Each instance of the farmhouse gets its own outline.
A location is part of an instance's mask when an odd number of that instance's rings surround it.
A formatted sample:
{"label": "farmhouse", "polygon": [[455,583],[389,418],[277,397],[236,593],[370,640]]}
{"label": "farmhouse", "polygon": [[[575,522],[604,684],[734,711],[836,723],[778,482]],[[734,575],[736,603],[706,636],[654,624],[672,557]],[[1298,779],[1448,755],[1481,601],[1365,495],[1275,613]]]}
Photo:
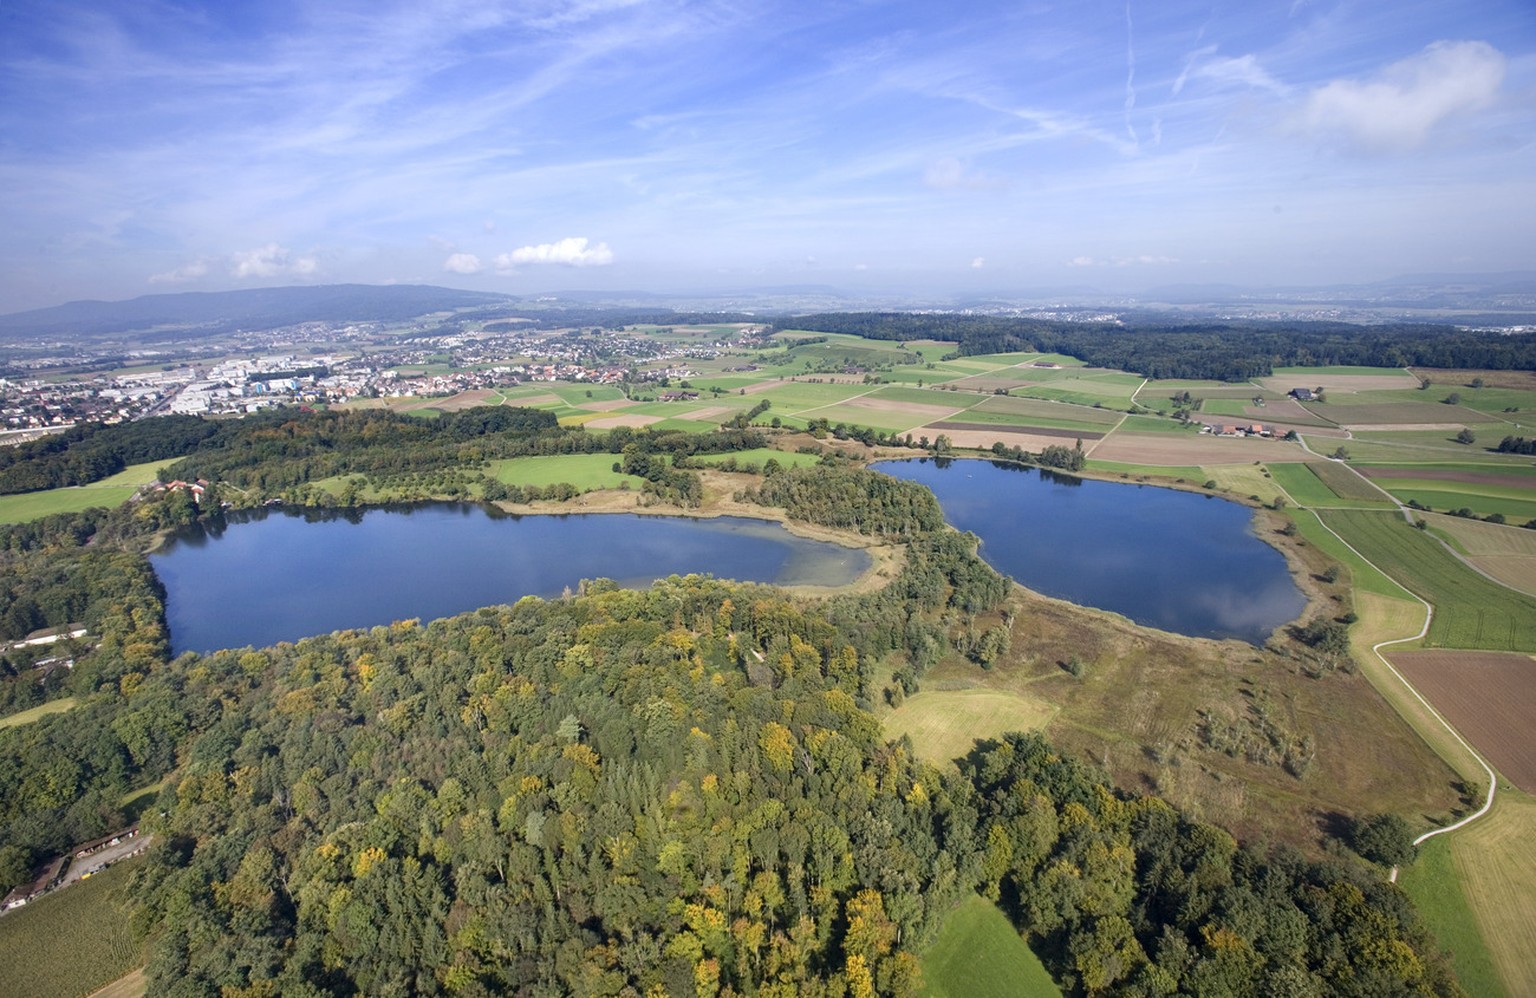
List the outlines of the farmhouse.
{"label": "farmhouse", "polygon": [[1292,389],[1288,394],[1296,400],[1302,402],[1309,401],[1315,401],[1315,395],[1313,390],[1309,388],[1298,387]]}

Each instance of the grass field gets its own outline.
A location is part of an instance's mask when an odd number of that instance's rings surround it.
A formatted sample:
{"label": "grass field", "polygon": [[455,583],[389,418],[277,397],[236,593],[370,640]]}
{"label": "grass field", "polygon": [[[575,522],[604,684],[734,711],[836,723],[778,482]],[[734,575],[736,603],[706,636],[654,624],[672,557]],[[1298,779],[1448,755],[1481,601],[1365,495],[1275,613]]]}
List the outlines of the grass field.
{"label": "grass field", "polygon": [[1057,998],[1062,994],[1041,963],[997,906],[976,895],[961,903],[945,917],[935,941],[920,958],[926,998]]}
{"label": "grass field", "polygon": [[1215,465],[1201,469],[1209,480],[1215,480],[1219,487],[1238,496],[1256,496],[1262,502],[1269,504],[1280,494],[1280,488],[1272,477],[1267,476],[1262,466],[1251,464]]}
{"label": "grass field", "polygon": [[127,974],[144,963],[142,948],[128,928],[129,880],[139,861],[128,860],[0,918],[0,989],[4,994],[66,998],[87,995]]}
{"label": "grass field", "polygon": [[1506,990],[1509,995],[1536,995],[1536,877],[1536,851],[1531,848],[1532,829],[1536,827],[1536,800],[1517,791],[1500,789],[1495,809],[1486,817],[1449,837],[1452,859],[1480,932]]}
{"label": "grass field", "polygon": [[1458,979],[1469,995],[1497,997],[1506,994],[1492,958],[1479,932],[1453,862],[1451,840],[1443,835],[1424,843],[1415,862],[1400,871],[1398,884],[1410,897],[1442,948],[1451,954]]}
{"label": "grass field", "polygon": [[1203,484],[1207,479],[1203,469],[1197,466],[1176,466],[1144,465],[1094,459],[1090,459],[1087,466],[1089,470],[1102,475],[1143,478],[1150,477],[1165,478],[1175,480],[1182,479],[1187,483],[1195,485]]}
{"label": "grass field", "polygon": [[1386,499],[1378,488],[1365,479],[1353,468],[1340,462],[1325,461],[1309,463],[1309,469],[1331,491],[1342,499],[1376,503],[1387,503]]}
{"label": "grass field", "polygon": [[638,488],[644,483],[641,478],[612,471],[612,465],[620,458],[612,454],[579,454],[533,457],[525,457],[491,461],[487,474],[507,484],[547,486],[564,482],[583,490],[619,487],[621,483],[628,482],[631,488]]}
{"label": "grass field", "polygon": [[0,496],[0,524],[26,522],[57,513],[75,512],[94,507],[114,508],[135,494],[136,486],[108,486],[94,485],[85,487],[71,487],[14,495]]}
{"label": "grass field", "polygon": [[978,739],[996,737],[1011,731],[1041,730],[1055,716],[1057,709],[1054,705],[1021,694],[985,689],[967,689],[952,691],[923,691],[908,697],[904,703],[885,717],[884,726],[887,738],[898,739],[904,735],[911,737],[914,751],[919,757],[937,763],[964,756]]}
{"label": "grass field", "polygon": [[1536,598],[1501,587],[1466,567],[1433,538],[1414,528],[1396,513],[1354,510],[1333,510],[1320,513],[1326,523],[1380,569],[1435,606],[1435,615],[1425,646],[1495,650],[1536,651]]}
{"label": "grass field", "polygon": [[1430,509],[1444,511],[1467,508],[1479,516],[1500,514],[1513,523],[1520,524],[1536,518],[1536,492],[1528,493],[1529,498],[1489,494],[1490,488],[1486,486],[1461,486],[1454,490],[1430,487],[1414,481],[1390,480],[1377,480],[1380,485],[1405,504],[1410,500]]}
{"label": "grass field", "polygon": [[77,701],[74,697],[64,697],[0,718],[0,730],[24,725],[48,715],[66,712],[74,707]]}
{"label": "grass field", "polygon": [[1268,466],[1275,481],[1287,494],[1292,502],[1304,506],[1331,506],[1339,504],[1341,498],[1315,474],[1310,463],[1275,463]]}

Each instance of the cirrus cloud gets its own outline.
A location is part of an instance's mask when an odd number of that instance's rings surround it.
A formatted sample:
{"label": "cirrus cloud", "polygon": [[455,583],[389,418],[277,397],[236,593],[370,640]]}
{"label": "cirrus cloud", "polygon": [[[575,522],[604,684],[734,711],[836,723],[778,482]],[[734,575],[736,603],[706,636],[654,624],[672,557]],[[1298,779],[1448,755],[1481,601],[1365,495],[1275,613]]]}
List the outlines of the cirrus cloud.
{"label": "cirrus cloud", "polygon": [[603,266],[613,263],[614,255],[606,243],[602,242],[590,245],[587,237],[568,237],[555,242],[525,246],[495,257],[495,265],[498,271],[505,273],[521,265],[540,264],[555,264],[574,267]]}
{"label": "cirrus cloud", "polygon": [[1453,115],[1482,109],[1493,101],[1504,79],[1506,56],[1483,41],[1438,41],[1425,48],[1421,53],[1388,66],[1377,77],[1368,80],[1336,79],[1310,93],[1295,122],[1302,131],[1321,137],[1339,139],[1352,146],[1371,152],[1405,151],[1422,146],[1433,128]]}

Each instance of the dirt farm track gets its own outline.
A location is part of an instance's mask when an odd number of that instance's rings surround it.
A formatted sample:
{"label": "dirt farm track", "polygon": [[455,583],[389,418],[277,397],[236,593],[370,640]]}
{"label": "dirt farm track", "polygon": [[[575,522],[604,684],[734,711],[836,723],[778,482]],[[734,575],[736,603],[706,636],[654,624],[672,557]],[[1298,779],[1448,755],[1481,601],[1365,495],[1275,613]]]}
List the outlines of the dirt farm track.
{"label": "dirt farm track", "polygon": [[1390,655],[1391,663],[1476,747],[1505,778],[1528,793],[1536,793],[1536,658],[1521,653],[1428,650],[1402,652]]}

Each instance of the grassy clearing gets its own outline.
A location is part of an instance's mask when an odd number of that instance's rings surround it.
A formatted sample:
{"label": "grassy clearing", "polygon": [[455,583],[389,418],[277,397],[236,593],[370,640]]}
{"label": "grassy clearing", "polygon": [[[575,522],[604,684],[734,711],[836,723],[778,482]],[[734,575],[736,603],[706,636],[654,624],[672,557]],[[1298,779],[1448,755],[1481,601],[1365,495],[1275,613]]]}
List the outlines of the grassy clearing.
{"label": "grassy clearing", "polygon": [[1196,466],[1176,466],[1142,465],[1094,459],[1089,459],[1087,468],[1099,475],[1144,478],[1154,477],[1182,480],[1186,483],[1199,485],[1208,479],[1203,469]]}
{"label": "grassy clearing", "polygon": [[996,737],[1011,731],[1039,730],[1046,727],[1059,708],[1042,700],[1016,693],[977,688],[949,691],[925,691],[915,694],[886,716],[884,723],[887,736],[892,739],[910,735],[915,753],[920,757],[937,763],[961,757],[970,751],[976,739]]}
{"label": "grassy clearing", "polygon": [[129,880],[139,861],[128,860],[0,918],[0,987],[8,994],[68,997],[87,995],[143,964],[143,948],[128,928]]}
{"label": "grassy clearing", "polygon": [[48,715],[66,712],[74,707],[77,703],[76,698],[69,696],[47,702],[20,712],[0,718],[0,730],[13,727],[17,727],[30,723]]}
{"label": "grassy clearing", "polygon": [[1291,501],[1303,506],[1331,506],[1339,503],[1340,497],[1313,472],[1311,464],[1277,463],[1268,466],[1275,481],[1288,495]]}
{"label": "grassy clearing", "polygon": [[115,508],[137,492],[137,486],[103,486],[98,484],[86,487],[69,487],[15,495],[0,496],[0,523],[21,523],[58,513],[75,512],[94,507]]}
{"label": "grassy clearing", "polygon": [[1437,540],[1414,528],[1395,513],[1353,510],[1333,510],[1321,514],[1327,524],[1383,571],[1435,606],[1435,616],[1425,645],[1456,648],[1519,651],[1536,651],[1536,598],[1501,587],[1468,568],[1447,551]]}
{"label": "grassy clearing", "polygon": [[923,995],[932,998],[1030,998],[1037,996],[1058,997],[1062,992],[998,907],[977,895],[962,903],[946,916],[933,943],[921,957],[924,984]]}
{"label": "grassy clearing", "polygon": [[690,460],[705,464],[717,465],[733,457],[738,465],[753,463],[761,465],[770,459],[776,460],[783,467],[799,467],[819,464],[820,455],[794,453],[768,448],[758,448],[749,450],[722,454],[697,455]]}
{"label": "grassy clearing", "polygon": [[1453,863],[1481,934],[1507,993],[1514,995],[1536,995],[1536,867],[1536,851],[1530,848],[1531,830],[1536,827],[1536,800],[1517,791],[1500,789],[1495,809],[1486,817],[1449,837]]}
{"label": "grassy clearing", "polygon": [[1457,875],[1452,856],[1452,844],[1445,835],[1426,841],[1413,865],[1401,870],[1398,883],[1413,901],[1421,916],[1433,931],[1441,948],[1451,954],[1456,973],[1463,987],[1470,995],[1497,996],[1506,994],[1490,954],[1477,928],[1473,912]]}
{"label": "grassy clearing", "polygon": [[1213,465],[1202,469],[1208,479],[1216,481],[1219,487],[1236,495],[1257,497],[1259,501],[1269,504],[1282,493],[1280,487],[1265,471],[1265,467],[1255,464],[1240,465]]}
{"label": "grassy clearing", "polygon": [[491,461],[487,474],[507,484],[546,486],[561,483],[569,483],[581,490],[617,488],[626,481],[633,488],[639,488],[644,481],[636,476],[613,472],[612,465],[619,459],[613,454],[581,454],[515,458]]}

